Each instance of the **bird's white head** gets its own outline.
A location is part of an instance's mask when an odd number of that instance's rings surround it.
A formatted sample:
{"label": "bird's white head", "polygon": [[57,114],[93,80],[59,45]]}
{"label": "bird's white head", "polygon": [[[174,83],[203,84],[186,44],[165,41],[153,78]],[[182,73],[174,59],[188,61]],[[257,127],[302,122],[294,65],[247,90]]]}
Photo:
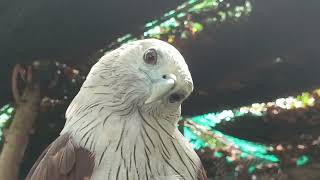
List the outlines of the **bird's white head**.
{"label": "bird's white head", "polygon": [[67,119],[71,119],[76,111],[81,112],[89,110],[96,107],[108,109],[113,109],[121,114],[129,114],[137,110],[139,110],[144,113],[152,114],[154,116],[168,115],[177,120],[180,115],[180,105],[190,94],[193,90],[193,82],[187,65],[183,57],[177,49],[171,45],[163,41],[154,39],[146,39],[132,42],[126,44],[113,51],[106,53],[92,68],[87,78],[78,94],[69,107],[66,114]]}
{"label": "bird's white head", "polygon": [[142,100],[144,101],[144,104],[149,104],[156,103],[157,105],[161,104],[165,104],[169,107],[180,104],[185,98],[189,96],[193,89],[193,84],[191,76],[186,63],[184,59],[177,49],[171,45],[165,42],[158,40],[152,39],[147,40],[137,41],[140,49],[137,54],[136,62],[136,70],[137,74],[142,74],[143,79],[145,79],[147,83],[145,87],[140,87],[145,89],[146,95]]}

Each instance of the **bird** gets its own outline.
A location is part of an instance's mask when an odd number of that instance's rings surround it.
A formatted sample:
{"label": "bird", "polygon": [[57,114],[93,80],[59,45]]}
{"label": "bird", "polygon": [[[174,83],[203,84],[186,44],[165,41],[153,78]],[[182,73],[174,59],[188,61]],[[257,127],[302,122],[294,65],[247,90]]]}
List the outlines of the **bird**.
{"label": "bird", "polygon": [[199,157],[177,128],[178,121],[181,115],[181,105],[184,100],[189,97],[194,88],[192,77],[184,58],[174,46],[162,40],[150,38],[128,42],[113,50],[105,53],[92,67],[78,93],[71,102],[65,113],[66,122],[59,136],[44,150],[27,175],[26,180],[207,180],[206,172]]}

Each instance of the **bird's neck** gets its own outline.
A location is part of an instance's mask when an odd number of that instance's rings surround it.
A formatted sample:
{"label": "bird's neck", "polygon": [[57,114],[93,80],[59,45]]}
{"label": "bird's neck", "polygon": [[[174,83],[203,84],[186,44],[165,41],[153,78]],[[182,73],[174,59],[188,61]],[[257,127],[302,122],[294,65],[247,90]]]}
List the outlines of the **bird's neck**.
{"label": "bird's neck", "polygon": [[[166,118],[157,116],[138,109],[128,114],[112,112],[105,112],[98,107],[87,114],[83,112],[79,114],[78,121],[73,121],[74,125],[70,130],[74,141],[79,145],[91,151],[95,157],[95,172],[92,178],[94,180],[101,180],[109,176],[108,179],[116,179],[118,167],[128,167],[124,169],[132,169],[135,171],[127,172],[133,176],[129,178],[125,177],[119,179],[148,179],[143,176],[153,177],[156,174],[165,177],[180,175],[191,178],[195,174],[200,162],[196,155],[189,146],[187,147],[180,132],[176,129],[176,116],[173,115]],[[88,116],[86,120],[80,117],[84,116]],[[171,167],[184,167],[175,169]],[[186,159],[182,163],[181,158]],[[167,118],[174,117],[174,119]]]}
{"label": "bird's neck", "polygon": [[176,130],[176,125],[179,117],[175,115],[166,115],[162,113],[151,112],[150,109],[144,110],[138,108],[134,109],[122,107],[122,111],[113,110],[109,112],[103,105],[98,105],[86,111],[80,111],[69,119],[66,124],[64,129],[61,134],[67,133],[72,135],[73,139],[78,145],[98,154],[104,153],[106,146],[110,147],[131,146],[137,143],[137,139],[142,138],[150,143],[150,139],[154,140],[153,144],[162,143],[161,140],[168,138],[174,138],[174,134]]}

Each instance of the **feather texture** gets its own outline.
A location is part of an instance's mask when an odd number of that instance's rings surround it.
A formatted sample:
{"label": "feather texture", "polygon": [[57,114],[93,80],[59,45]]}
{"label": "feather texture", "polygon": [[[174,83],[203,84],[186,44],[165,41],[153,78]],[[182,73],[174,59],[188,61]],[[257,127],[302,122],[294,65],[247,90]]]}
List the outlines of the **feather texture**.
{"label": "feather texture", "polygon": [[76,147],[68,135],[62,135],[55,140],[42,154],[38,159],[30,171],[25,180],[83,180],[90,179],[93,170],[94,164],[94,158],[89,151],[79,147]]}
{"label": "feather texture", "polygon": [[[182,99],[173,103],[169,101],[171,94],[180,93],[185,97],[189,96],[193,89],[193,82],[187,66],[180,52],[169,44],[159,40],[147,39],[128,43],[102,57],[92,68],[79,92],[70,105],[66,113],[67,121],[61,135],[40,157],[28,176],[27,180],[135,180],[207,180],[205,172],[197,155],[176,127],[181,111]],[[151,48],[156,50],[158,55],[156,65],[146,64],[143,59],[144,55]],[[167,88],[163,91],[154,91],[152,87],[163,88],[163,86],[155,86],[156,82],[167,82],[165,77],[174,77],[174,86]],[[162,92],[157,100],[151,103],[144,103],[155,92]]]}

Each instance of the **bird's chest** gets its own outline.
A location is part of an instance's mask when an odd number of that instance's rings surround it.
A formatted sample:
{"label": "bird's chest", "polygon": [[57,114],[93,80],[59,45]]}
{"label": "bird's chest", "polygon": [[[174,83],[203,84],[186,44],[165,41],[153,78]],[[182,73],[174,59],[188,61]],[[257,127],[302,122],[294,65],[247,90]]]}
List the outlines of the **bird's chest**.
{"label": "bird's chest", "polygon": [[187,171],[185,171],[180,168],[173,166],[177,166],[176,164],[171,166],[166,163],[150,158],[150,160],[142,159],[137,160],[135,163],[129,160],[125,164],[124,160],[121,164],[121,160],[116,160],[110,161],[108,165],[96,169],[93,174],[91,180],[180,180],[184,179],[191,180]]}
{"label": "bird's chest", "polygon": [[182,179],[191,180],[196,178],[196,172],[192,163],[188,157],[182,152],[178,152],[171,148],[167,147],[157,147],[153,148],[151,144],[150,147],[147,147],[143,144],[137,143],[131,148],[123,146],[116,148],[118,149],[110,148],[110,151],[106,151],[103,156],[103,159],[96,159],[96,166],[92,176],[91,180],[178,180]]}

